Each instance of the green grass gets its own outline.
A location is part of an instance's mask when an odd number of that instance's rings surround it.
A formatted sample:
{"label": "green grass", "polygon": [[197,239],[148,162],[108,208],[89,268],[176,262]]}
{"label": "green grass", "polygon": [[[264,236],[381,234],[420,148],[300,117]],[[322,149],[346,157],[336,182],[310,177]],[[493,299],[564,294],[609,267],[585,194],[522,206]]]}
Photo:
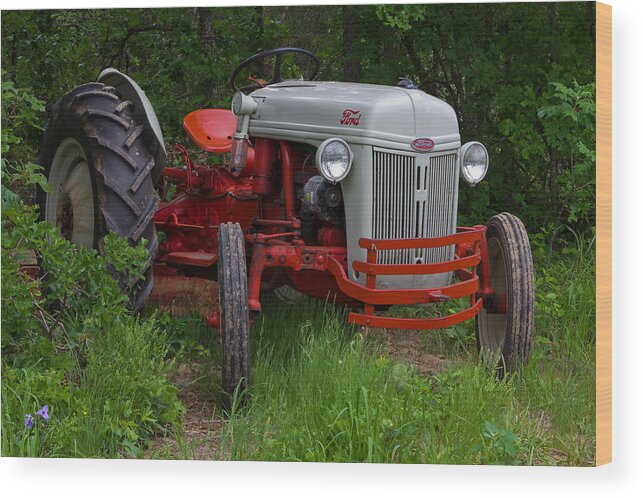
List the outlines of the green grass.
{"label": "green grass", "polygon": [[[80,362],[76,357],[68,358],[66,362],[51,362],[46,353],[41,361],[34,364],[16,359],[12,362],[4,362],[2,368],[2,456],[54,457],[96,457],[113,458],[142,456],[142,449],[153,436],[173,432],[180,420],[182,408],[176,397],[177,389],[169,383],[166,377],[172,364],[166,360],[168,348],[166,336],[160,333],[154,321],[141,322],[131,319],[121,328],[93,336],[87,359]],[[38,408],[46,403],[49,407],[49,422],[35,416],[35,426],[30,429],[24,426],[24,415],[35,413]],[[49,351],[56,358],[66,355]]]}
{"label": "green grass", "polygon": [[[511,395],[511,385],[493,381],[486,372],[472,367],[468,372],[452,372],[433,381],[418,376],[406,365],[394,362],[379,354],[377,346],[368,342],[360,333],[347,334],[341,318],[327,312],[326,320],[317,327],[310,322],[296,331],[292,356],[286,362],[276,363],[260,350],[257,355],[254,383],[249,404],[231,416],[227,434],[233,458],[258,460],[362,462],[459,462],[480,461],[487,456],[481,454],[477,447],[485,420],[495,416],[495,405]],[[260,341],[275,330],[266,320]],[[479,423],[462,418],[461,413],[475,412]],[[313,304],[307,311],[323,311]]]}
{"label": "green grass", "polygon": [[[392,354],[381,334],[347,325],[344,309],[310,299],[294,306],[267,302],[252,331],[253,381],[245,403],[235,404],[232,414],[224,414],[219,407],[219,346],[213,333],[198,316],[148,318],[92,339],[88,356],[84,360],[55,352],[44,338],[22,363],[18,355],[12,364],[2,363],[2,455],[33,456],[208,458],[247,460],[482,464],[591,465],[595,464],[595,285],[593,252],[585,250],[560,255],[548,270],[537,264],[537,336],[530,362],[509,378],[499,382],[478,364],[472,323],[445,331],[417,332],[412,347],[441,357],[444,368],[437,376],[422,375],[403,358]],[[48,425],[38,420],[33,430],[23,428],[24,416],[47,402],[52,416]],[[397,315],[436,314],[440,309],[395,308],[390,312]],[[200,427],[196,438],[189,426],[196,417]],[[177,389],[182,390],[183,409],[175,398]],[[182,409],[188,412],[183,426],[179,423]],[[397,334],[396,340],[405,341],[407,336]],[[191,375],[180,375],[187,366]],[[37,357],[45,358],[39,363],[30,360]],[[446,303],[442,312],[455,305]]]}

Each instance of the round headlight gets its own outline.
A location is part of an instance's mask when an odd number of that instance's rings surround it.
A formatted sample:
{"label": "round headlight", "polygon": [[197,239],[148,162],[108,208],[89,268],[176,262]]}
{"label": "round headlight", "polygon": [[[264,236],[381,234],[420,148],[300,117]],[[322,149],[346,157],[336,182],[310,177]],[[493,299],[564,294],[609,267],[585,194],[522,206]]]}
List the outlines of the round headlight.
{"label": "round headlight", "polygon": [[488,167],[488,154],[484,145],[478,142],[468,142],[461,147],[460,154],[460,176],[465,182],[472,186],[479,184],[486,175]]}
{"label": "round headlight", "polygon": [[316,165],[320,173],[325,179],[334,183],[339,181],[345,178],[349,172],[353,159],[353,155],[347,143],[339,138],[330,138],[325,141],[318,147],[316,155]]}

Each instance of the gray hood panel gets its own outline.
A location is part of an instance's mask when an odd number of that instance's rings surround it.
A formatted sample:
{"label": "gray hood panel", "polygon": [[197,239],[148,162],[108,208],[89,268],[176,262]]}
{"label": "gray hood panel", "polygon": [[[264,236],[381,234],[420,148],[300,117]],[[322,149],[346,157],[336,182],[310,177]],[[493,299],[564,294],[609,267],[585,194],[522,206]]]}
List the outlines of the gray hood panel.
{"label": "gray hood panel", "polygon": [[250,132],[251,136],[297,141],[317,145],[327,138],[337,136],[350,143],[368,145],[412,151],[411,142],[417,138],[431,138],[436,144],[434,151],[451,150],[460,147],[460,138],[455,112],[448,104],[419,90],[410,90],[398,87],[353,83],[288,81],[258,90],[250,95],[259,102],[257,113],[250,119]]}

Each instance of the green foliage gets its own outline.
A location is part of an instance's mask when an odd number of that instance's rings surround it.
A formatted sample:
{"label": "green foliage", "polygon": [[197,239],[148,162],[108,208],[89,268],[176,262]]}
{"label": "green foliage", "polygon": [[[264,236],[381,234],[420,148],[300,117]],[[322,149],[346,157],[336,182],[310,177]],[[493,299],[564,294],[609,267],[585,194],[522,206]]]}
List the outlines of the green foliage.
{"label": "green foliage", "polygon": [[536,302],[538,325],[543,331],[541,339],[549,351],[553,350],[558,355],[563,356],[577,352],[581,343],[589,346],[587,354],[593,354],[596,316],[595,301],[596,284],[595,279],[595,237],[583,238],[574,233],[578,246],[565,248],[562,254],[556,256],[551,263],[549,269],[542,264],[536,274]]}
{"label": "green foliage", "polygon": [[474,451],[480,452],[482,463],[491,464],[509,464],[513,462],[517,453],[516,441],[518,437],[510,431],[503,429],[499,429],[492,423],[486,420],[482,434],[482,442],[474,446]]}
{"label": "green foliage", "polygon": [[[3,335],[3,348],[14,349],[14,340],[22,344],[15,347],[20,350],[29,339],[36,340],[42,334],[62,348],[84,347],[90,333],[100,333],[123,325],[127,310],[127,296],[119,287],[110,272],[112,268],[129,276],[128,280],[133,281],[133,277],[140,276],[147,254],[143,244],[131,249],[126,241],[111,233],[105,237],[104,254],[99,256],[94,250],[75,246],[61,237],[57,229],[46,222],[36,223],[37,214],[34,209],[24,205],[23,209],[13,209],[7,221],[3,220],[2,253],[3,324],[7,327],[7,333]],[[19,272],[21,259],[30,254],[39,256],[42,275],[37,283]],[[38,327],[34,327],[34,319],[30,313],[24,314],[25,309],[29,304],[35,308]],[[14,295],[29,295],[29,301],[15,303]],[[10,220],[11,227],[6,226]]]}
{"label": "green foliage", "polygon": [[463,142],[480,139],[488,148],[491,160],[488,177],[478,188],[460,188],[460,215],[462,223],[480,223],[501,210],[519,214],[532,233],[542,230],[549,236],[563,221],[581,232],[594,224],[594,148],[595,12],[592,2],[570,2],[566,3],[536,3],[388,5],[172,9],[139,9],[3,11],[2,63],[9,77],[21,86],[30,87],[41,101],[52,102],[80,83],[94,80],[101,68],[113,66],[131,75],[147,92],[159,116],[168,142],[187,141],[181,129],[182,116],[199,107],[228,107],[231,94],[227,79],[237,64],[258,51],[279,46],[300,46],[318,54],[322,62],[321,79],[340,80],[354,76],[363,83],[394,84],[399,76],[409,76],[420,88],[448,102],[455,109]]}
{"label": "green foliage", "polygon": [[1,86],[2,98],[2,147],[3,163],[8,161],[7,155],[11,152],[13,157],[25,157],[25,146],[28,152],[33,152],[33,144],[29,144],[24,138],[34,128],[43,131],[39,124],[42,118],[41,114],[44,109],[44,102],[33,95],[28,89],[16,88],[13,82],[5,79],[5,72],[3,69]]}
{"label": "green foliage", "polygon": [[[97,447],[103,447],[105,440],[113,445],[113,452],[125,449],[130,455],[141,456],[141,445],[153,435],[165,432],[167,428],[177,424],[182,412],[182,406],[176,397],[176,388],[165,379],[172,367],[172,363],[164,361],[168,352],[167,337],[160,333],[153,320],[141,323],[132,320],[123,328],[111,330],[96,337],[88,359],[88,366],[84,373],[84,388],[88,396],[88,403],[92,415],[88,415],[95,427]],[[106,383],[104,377],[109,371],[110,380]],[[102,419],[94,415],[102,414]]]}
{"label": "green foliage", "polygon": [[420,5],[410,4],[408,5],[377,5],[375,11],[378,18],[386,25],[400,30],[405,32],[411,30],[413,22],[422,22],[425,18],[425,9]]}
{"label": "green foliage", "polygon": [[43,131],[40,126],[41,114],[44,109],[44,102],[36,98],[28,89],[16,88],[13,82],[5,79],[5,72],[3,69],[1,86],[2,96],[2,118],[0,170],[2,183],[1,187],[2,209],[4,216],[11,217],[14,211],[20,203],[20,197],[28,197],[34,185],[38,185],[44,189],[48,188],[46,180],[40,173],[40,167],[29,159],[35,155],[35,148],[34,129],[38,132]]}
{"label": "green foliage", "polygon": [[[151,435],[178,423],[180,410],[174,387],[167,381],[166,340],[152,320],[141,324],[127,312],[127,298],[110,273],[110,268],[138,275],[147,255],[144,247],[132,248],[124,240],[112,235],[105,237],[105,255],[80,247],[75,247],[46,222],[36,223],[34,210],[24,206],[13,211],[11,222],[3,220],[2,241],[2,410],[3,416],[2,455],[41,456],[97,456],[140,455],[140,447]],[[45,403],[51,407],[52,418],[49,424],[30,431],[21,426],[23,416]],[[20,261],[29,254],[39,254],[44,275],[36,280],[20,272]]]}
{"label": "green foliage", "polygon": [[561,83],[552,82],[553,93],[547,96],[548,102],[539,109],[538,116],[541,120],[545,139],[550,155],[550,161],[558,160],[564,165],[558,176],[558,200],[562,205],[564,210],[563,219],[568,223],[584,222],[579,226],[592,226],[595,222],[595,177],[596,163],[595,144],[596,118],[595,83],[580,85],[575,82],[569,87]]}
{"label": "green foliage", "polygon": [[[154,434],[163,434],[177,425],[183,409],[176,397],[176,388],[167,382],[166,377],[172,365],[165,360],[167,349],[166,336],[159,333],[154,320],[142,323],[130,318],[124,325],[93,336],[85,358],[82,362],[71,354],[58,351],[46,340],[41,340],[38,348],[31,346],[32,354],[40,358],[17,358],[3,351],[2,382],[2,456],[73,457],[140,457],[144,446]],[[46,423],[40,421],[30,430],[23,425],[24,416],[46,403],[50,406],[50,420]]]}
{"label": "green foliage", "polygon": [[[30,192],[36,185],[47,186],[38,166],[30,162],[17,162],[28,156],[19,134],[34,123],[41,106],[24,90],[16,90],[10,82],[3,82],[3,150],[1,286],[2,296],[2,456],[141,456],[141,446],[154,434],[176,425],[181,413],[175,389],[166,379],[168,370],[166,337],[158,331],[155,321],[139,322],[127,312],[128,298],[111,274],[119,271],[131,281],[140,275],[148,256],[144,244],[134,248],[112,233],[105,237],[103,254],[71,244],[51,224],[39,222],[36,208],[25,203],[15,191]],[[34,427],[25,426],[24,417],[46,404],[51,409],[48,423],[37,417]],[[37,256],[41,273],[35,278],[22,271],[21,263],[34,263]],[[9,109],[5,123],[4,105]]]}

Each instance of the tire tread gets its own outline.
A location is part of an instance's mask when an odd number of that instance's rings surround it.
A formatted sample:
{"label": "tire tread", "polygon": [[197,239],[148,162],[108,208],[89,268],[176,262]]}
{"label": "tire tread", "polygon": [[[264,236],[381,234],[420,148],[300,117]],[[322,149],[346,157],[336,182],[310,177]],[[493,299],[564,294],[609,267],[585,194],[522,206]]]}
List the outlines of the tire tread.
{"label": "tire tread", "polygon": [[[501,375],[506,371],[513,371],[519,364],[527,361],[534,341],[534,302],[535,298],[533,262],[527,233],[523,223],[515,216],[506,212],[491,217],[487,225],[487,238],[496,238],[499,242],[505,256],[506,274],[508,282],[507,321],[503,350],[499,367]],[[478,317],[476,321],[476,333],[479,349],[483,349],[479,329],[479,320],[484,318]]]}
{"label": "tire tread", "polygon": [[243,233],[238,223],[228,223],[220,225],[218,239],[218,259],[220,321],[222,345],[222,372],[223,404],[225,408],[230,409],[232,397],[238,385],[243,392],[250,382],[249,310],[248,305],[247,276]]}
{"label": "tire tread", "polygon": [[[158,244],[153,218],[159,200],[152,183],[150,163],[154,164],[152,152],[143,139],[143,125],[136,122],[132,115],[133,103],[121,98],[116,89],[93,81],[70,91],[53,106],[51,119],[45,130],[40,161],[48,175],[57,146],[65,137],[72,136],[78,139],[88,156],[95,190],[95,200],[98,204],[99,225],[95,231],[95,249],[102,250],[102,238],[109,230],[128,238],[130,245],[137,245],[143,237],[147,240],[149,256],[144,279],[136,283],[130,304],[134,311],[138,310],[148,298],[153,286],[152,265]],[[43,207],[47,195],[39,191],[39,201]],[[122,276],[115,274],[124,289],[127,285]]]}

